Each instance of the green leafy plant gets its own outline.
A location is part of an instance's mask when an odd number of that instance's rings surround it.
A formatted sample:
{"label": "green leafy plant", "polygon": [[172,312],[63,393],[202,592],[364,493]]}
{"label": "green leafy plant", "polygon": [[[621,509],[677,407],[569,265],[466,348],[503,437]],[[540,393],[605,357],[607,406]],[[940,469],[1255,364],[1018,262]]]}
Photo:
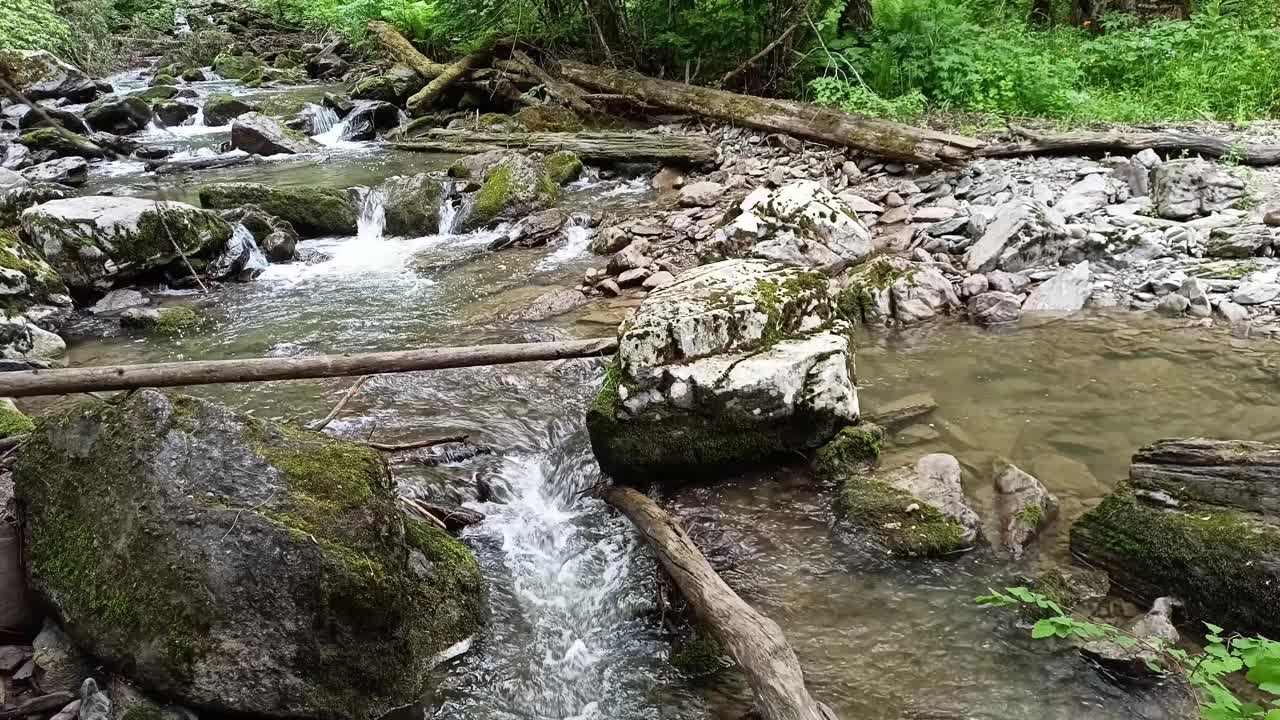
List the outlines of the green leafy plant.
{"label": "green leafy plant", "polygon": [[[1139,649],[1152,672],[1181,674],[1197,692],[1202,720],[1280,720],[1280,643],[1260,636],[1248,637],[1236,634],[1227,634],[1223,628],[1207,623],[1203,651],[1196,654],[1158,638],[1139,638],[1119,628],[1068,611],[1047,596],[1024,587],[1013,587],[975,599],[979,604],[990,607],[1031,607],[1041,618],[1032,627],[1031,636],[1036,639],[1054,638],[1079,641],[1106,640],[1124,648]],[[1229,687],[1228,682],[1238,683],[1241,678],[1248,683],[1257,698],[1242,699]]]}

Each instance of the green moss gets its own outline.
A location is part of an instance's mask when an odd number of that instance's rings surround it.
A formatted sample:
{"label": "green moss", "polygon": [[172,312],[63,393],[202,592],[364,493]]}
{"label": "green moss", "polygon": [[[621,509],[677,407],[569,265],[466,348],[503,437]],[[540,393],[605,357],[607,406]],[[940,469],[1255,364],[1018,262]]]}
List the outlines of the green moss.
{"label": "green moss", "polygon": [[201,203],[205,208],[220,209],[233,209],[254,204],[268,213],[291,223],[300,234],[306,236],[355,234],[358,212],[353,198],[344,191],[319,187],[273,186],[256,183],[223,183],[200,187],[199,195]]}
{"label": "green moss", "polygon": [[[171,73],[156,74],[149,83],[149,87],[172,86],[176,84],[175,76]],[[173,70],[175,68],[169,68],[169,70]]]}
{"label": "green moss", "polygon": [[684,674],[695,677],[710,675],[724,669],[728,664],[725,660],[725,651],[720,642],[709,631],[701,630],[694,637],[684,641],[674,650],[670,657],[670,664]]}
{"label": "green moss", "polygon": [[804,271],[795,273],[781,282],[767,278],[758,281],[752,290],[752,297],[755,302],[757,311],[764,313],[767,319],[758,347],[762,349],[768,349],[783,340],[794,336],[808,309],[815,305],[820,308],[826,307],[825,299],[828,291],[828,281],[820,273]]}
{"label": "green moss", "polygon": [[552,182],[558,185],[564,185],[578,179],[583,169],[583,163],[576,153],[569,151],[559,151],[546,156],[543,160],[543,170]]}
{"label": "green moss", "polygon": [[1248,260],[1244,261],[1226,264],[1220,262],[1204,264],[1190,271],[1191,275],[1201,278],[1218,279],[1240,280],[1259,270],[1260,266],[1256,261]]}
{"label": "green moss", "polygon": [[88,158],[96,158],[101,157],[105,154],[102,148],[83,137],[62,128],[48,127],[29,130],[18,137],[15,141],[33,150],[51,150],[60,157],[77,156]]}
{"label": "green moss", "polygon": [[965,547],[963,528],[931,505],[920,501],[908,493],[874,477],[853,474],[847,476],[837,506],[837,515],[844,521],[864,531],[894,555],[912,557],[930,557],[950,554]]}
{"label": "green moss", "polygon": [[68,290],[60,275],[32,248],[19,240],[13,231],[0,229],[0,267],[21,272],[27,277],[32,296],[38,301],[46,301],[51,294],[67,294]]}
{"label": "green moss", "polygon": [[206,250],[213,251],[222,249],[232,234],[231,226],[214,213],[187,209],[167,209],[161,206],[140,213],[136,229],[128,241],[113,242],[111,249],[103,248],[116,262],[146,264],[156,259],[175,255],[175,242],[187,256],[195,256]]}
{"label": "green moss", "polygon": [[152,86],[135,93],[135,97],[148,101],[165,100],[170,99],[176,96],[178,92],[176,88],[170,85],[162,85],[160,86]]}
{"label": "green moss", "polygon": [[852,472],[860,472],[875,466],[878,462],[882,447],[884,433],[880,427],[869,423],[845,428],[815,454],[815,468],[822,476],[832,478],[842,477]]}
{"label": "green moss", "polygon": [[1123,483],[1098,506],[1082,517],[1071,530],[1071,552],[1111,575],[1117,588],[1145,603],[1163,595],[1175,595],[1184,601],[1190,617],[1209,619],[1241,632],[1277,633],[1280,626],[1273,609],[1280,606],[1280,573],[1273,562],[1280,554],[1280,529],[1257,521],[1245,513],[1192,502],[1184,503],[1181,512],[1152,507],[1139,500],[1128,483]]}
{"label": "green moss", "polygon": [[537,105],[523,108],[515,114],[514,119],[530,132],[580,132],[583,128],[582,121],[572,109],[562,107],[545,105]]}
{"label": "green moss", "polygon": [[269,116],[277,118],[291,118],[298,115],[303,109],[307,103],[306,98],[302,95],[290,93],[278,93],[262,100],[259,104],[260,112]]}
{"label": "green moss", "polygon": [[234,55],[227,53],[223,53],[214,58],[212,65],[213,70],[219,75],[225,78],[242,80],[246,77],[260,70],[264,63],[258,58],[251,55]]}
{"label": "green moss", "polygon": [[6,403],[0,405],[0,438],[7,438],[31,432],[35,428],[35,424],[30,417]]}
{"label": "green moss", "polygon": [[907,268],[900,267],[888,258],[881,257],[870,260],[857,267],[851,272],[848,284],[838,297],[838,307],[841,314],[852,322],[862,321],[868,323],[876,322],[880,311],[875,300],[881,292],[890,288],[900,279],[910,279],[917,270],[914,266]]}
{"label": "green moss", "polygon": [[391,78],[384,76],[371,76],[358,81],[351,89],[351,97],[355,99],[372,100],[397,103],[404,99],[397,90],[396,84]]}
{"label": "green moss", "polygon": [[468,225],[481,226],[495,219],[506,207],[514,193],[513,186],[513,169],[505,163],[491,170],[481,188],[477,193],[471,214],[468,220]]}
{"label": "green moss", "polygon": [[164,720],[164,713],[157,708],[146,703],[138,702],[127,709],[121,716],[121,720]]}
{"label": "green moss", "polygon": [[476,125],[478,129],[490,131],[495,130],[507,130],[516,124],[514,120],[511,116],[499,113],[486,113],[481,115],[477,118]]}
{"label": "green moss", "polygon": [[199,322],[199,317],[193,308],[186,306],[178,306],[159,309],[159,318],[155,325],[155,330],[160,333],[175,334],[191,329],[197,326]]}

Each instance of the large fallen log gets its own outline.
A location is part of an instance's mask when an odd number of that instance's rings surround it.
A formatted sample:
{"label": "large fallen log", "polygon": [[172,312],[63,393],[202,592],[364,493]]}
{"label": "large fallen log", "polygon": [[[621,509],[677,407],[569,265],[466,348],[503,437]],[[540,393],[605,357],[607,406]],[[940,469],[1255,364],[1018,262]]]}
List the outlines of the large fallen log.
{"label": "large fallen log", "polygon": [[186,361],[131,365],[23,371],[0,373],[0,397],[22,397],[142,388],[356,376],[611,355],[617,348],[616,338],[438,348],[358,354],[200,361]]}
{"label": "large fallen log", "polygon": [[420,141],[391,143],[390,147],[403,150],[467,154],[477,154],[493,150],[518,149],[545,152],[572,150],[584,160],[600,162],[664,162],[691,165],[713,165],[716,161],[716,147],[704,137],[643,133],[582,132],[576,133],[476,133],[465,131],[437,129],[427,132]]}
{"label": "large fallen log", "polygon": [[743,601],[718,575],[679,524],[643,493],[625,486],[610,486],[601,491],[603,499],[628,517],[653,549],[664,569],[701,621],[711,629],[741,669],[754,695],[760,715],[765,720],[835,720],[835,713],[810,695],[798,660],[778,625]]}
{"label": "large fallen log", "polygon": [[563,103],[581,115],[588,116],[596,112],[594,108],[584,99],[584,95],[580,89],[542,69],[534,60],[521,50],[515,49],[512,53],[512,61],[524,72],[536,78],[543,86],[550,96]]}
{"label": "large fallen log", "polygon": [[1038,135],[1022,129],[1014,129],[1020,140],[988,145],[978,150],[977,154],[986,157],[1011,157],[1038,154],[1075,154],[1136,153],[1148,148],[1167,154],[1196,154],[1211,158],[1230,157],[1244,165],[1265,166],[1280,164],[1280,145],[1235,143],[1219,138],[1199,134],[1170,131],[1142,133],[1114,131],[1090,133],[1075,133]]}
{"label": "large fallen log", "polygon": [[862,118],[836,110],[803,103],[745,95],[648,77],[634,72],[612,69],[571,61],[561,61],[560,68],[562,76],[578,85],[607,93],[622,94],[650,104],[682,112],[688,112],[756,128],[790,134],[828,144],[857,148],[881,157],[933,165],[959,162],[971,158],[984,143],[979,140],[888,122]]}
{"label": "large fallen log", "polygon": [[491,54],[489,50],[485,50],[469,54],[450,65],[427,84],[424,88],[408,98],[406,106],[411,115],[420,115],[430,110],[432,106],[443,91],[452,84],[459,80],[471,70],[486,62]]}
{"label": "large fallen log", "polygon": [[367,24],[367,29],[394,58],[412,69],[420,76],[429,80],[436,78],[448,69],[449,65],[434,63],[423,55],[390,24],[380,21],[372,21]]}

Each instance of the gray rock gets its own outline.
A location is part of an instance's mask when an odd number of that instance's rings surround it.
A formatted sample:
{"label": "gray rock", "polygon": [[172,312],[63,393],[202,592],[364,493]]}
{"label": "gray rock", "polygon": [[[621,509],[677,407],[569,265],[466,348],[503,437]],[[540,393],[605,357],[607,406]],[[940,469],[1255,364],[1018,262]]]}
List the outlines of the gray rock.
{"label": "gray rock", "polygon": [[80,690],[80,706],[77,714],[78,720],[112,720],[112,704],[109,697],[98,688],[96,680],[91,677],[84,680]]}
{"label": "gray rock", "polygon": [[1208,296],[1208,288],[1206,283],[1198,278],[1188,278],[1183,283],[1179,291],[1181,295],[1189,300],[1188,311],[1193,316],[1205,318],[1212,315],[1212,304]]}
{"label": "gray rock", "polygon": [[1245,182],[1217,165],[1203,160],[1178,160],[1160,164],[1152,171],[1152,195],[1158,216],[1165,219],[1184,220],[1229,208],[1243,198],[1246,187]]}
{"label": "gray rock", "polygon": [[568,313],[587,302],[587,298],[578,290],[558,288],[539,296],[525,307],[512,314],[512,319],[530,321],[540,321]]}
{"label": "gray rock", "polygon": [[466,157],[450,168],[451,172],[467,173],[469,177],[482,179],[483,183],[469,212],[462,222],[461,231],[468,232],[491,226],[504,219],[519,218],[550,207],[558,197],[559,187],[551,178],[544,164],[523,154],[501,151]]}
{"label": "gray rock", "polygon": [[989,279],[984,275],[979,273],[968,276],[963,280],[960,293],[961,297],[968,298],[986,293],[990,288]]}
{"label": "gray rock", "polygon": [[1147,197],[1150,193],[1150,168],[1136,156],[1117,166],[1114,171],[1115,177],[1127,185],[1131,197]]}
{"label": "gray rock", "polygon": [[10,77],[18,79],[17,88],[23,96],[33,101],[64,98],[74,103],[90,102],[102,92],[96,83],[78,68],[60,60],[51,53],[43,50],[19,50],[5,49],[0,57],[0,62],[8,66],[10,70]]}
{"label": "gray rock", "polygon": [[208,96],[203,107],[203,121],[206,126],[217,127],[231,124],[233,120],[243,115],[258,111],[259,107],[255,104],[226,93],[216,93]]}
{"label": "gray rock", "polygon": [[591,249],[594,254],[601,255],[611,255],[625,248],[633,239],[632,235],[621,227],[611,226],[601,230],[592,238]]}
{"label": "gray rock", "polygon": [[894,319],[904,326],[920,324],[939,315],[949,314],[960,309],[962,306],[949,280],[933,267],[917,266],[902,274],[893,284],[890,289]]}
{"label": "gray rock", "polygon": [[1265,249],[1272,246],[1274,239],[1272,228],[1264,225],[1248,225],[1233,227],[1220,227],[1212,230],[1209,240],[1205,247],[1205,255],[1210,257],[1233,258],[1245,258],[1257,256]]}
{"label": "gray rock", "polygon": [[647,277],[643,282],[641,286],[647,290],[654,290],[665,286],[671,283],[674,279],[673,273],[665,271],[659,271]]}
{"label": "gray rock", "polygon": [[1056,263],[1067,245],[1069,237],[1065,222],[1060,214],[1040,202],[1019,198],[1000,207],[994,220],[987,226],[983,235],[965,254],[965,266],[970,273],[987,272],[998,269],[1015,272],[1037,265]]}
{"label": "gray rock", "polygon": [[26,360],[47,360],[57,358],[66,352],[66,342],[58,335],[42,328],[23,315],[0,314],[0,358]]}
{"label": "gray rock", "polygon": [[[822,275],[758,260],[727,260],[680,273],[673,282],[650,293],[623,328],[617,360],[604,390],[587,415],[593,449],[604,471],[619,480],[669,478],[673,481],[720,471],[791,452],[817,448],[858,417],[856,389],[852,376],[847,324],[837,320],[835,302]],[[750,437],[750,442],[724,442],[730,438]],[[629,440],[642,430],[645,443]]]}
{"label": "gray rock", "polygon": [[79,711],[82,703],[80,699],[76,699],[66,705],[56,714],[50,720],[77,720],[79,716]]}
{"label": "gray rock", "polygon": [[1153,647],[1156,643],[1176,646],[1180,638],[1173,622],[1172,614],[1175,607],[1181,607],[1181,602],[1168,596],[1156,599],[1151,609],[1128,629],[1129,635],[1145,642],[1121,644],[1109,639],[1093,640],[1080,646],[1080,652],[1087,658],[1111,673],[1130,679],[1163,675],[1151,669],[1160,665],[1161,656]]}
{"label": "gray rock", "polygon": [[1025,290],[1032,282],[1026,275],[1019,273],[1013,273],[997,270],[987,274],[988,282],[991,290],[1001,292],[1017,294]]}
{"label": "gray rock", "polygon": [[1028,546],[1053,519],[1057,513],[1059,505],[1058,499],[1036,478],[1007,462],[996,462],[995,470],[996,507],[1000,526],[1002,547],[1016,559],[1020,559]]}
{"label": "gray rock", "polygon": [[31,182],[54,182],[70,186],[82,186],[88,181],[88,163],[85,159],[78,157],[66,157],[35,165],[22,171],[22,176]]}
{"label": "gray rock", "polygon": [[379,133],[399,126],[400,110],[392,103],[376,100],[359,100],[344,120],[346,124],[341,139],[351,141],[364,141],[373,140]]}
{"label": "gray rock", "polygon": [[1232,297],[1233,302],[1240,305],[1257,305],[1270,302],[1280,296],[1280,283],[1272,283],[1246,282],[1241,284]]}
{"label": "gray rock", "polygon": [[383,182],[385,217],[384,233],[395,236],[420,237],[440,232],[439,214],[445,187],[441,179],[427,172],[409,176],[394,176]]}
{"label": "gray rock", "polygon": [[1163,315],[1171,317],[1181,317],[1189,308],[1191,304],[1190,300],[1182,295],[1178,294],[1170,294],[1163,297],[1156,306],[1156,311]]}
{"label": "gray rock", "polygon": [[108,293],[90,308],[90,312],[96,315],[114,315],[128,308],[145,305],[149,303],[148,299],[139,291],[132,289],[118,289]]}
{"label": "gray rock", "polygon": [[1053,209],[1066,219],[1070,219],[1099,209],[1107,205],[1109,201],[1109,196],[1103,176],[1094,174],[1088,176],[1069,187],[1066,192]]}
{"label": "gray rock", "polygon": [[146,307],[131,307],[119,313],[119,320],[122,327],[141,329],[151,329],[157,326],[162,318],[160,310]]}
{"label": "gray rock", "polygon": [[180,126],[199,112],[200,108],[188,102],[173,100],[154,103],[152,107],[155,117],[164,127],[171,127]]}
{"label": "gray rock", "polygon": [[949,454],[936,453],[922,457],[915,465],[887,473],[883,479],[894,487],[934,507],[949,519],[957,523],[964,530],[960,541],[961,545],[972,545],[979,537],[981,524],[979,517],[966,503],[961,480],[961,468],[957,459]]}
{"label": "gray rock", "polygon": [[1020,297],[1007,292],[993,291],[971,297],[968,303],[968,310],[970,318],[974,323],[981,325],[994,325],[1015,322],[1021,317],[1022,311]]}
{"label": "gray rock", "polygon": [[256,112],[252,112],[237,117],[232,123],[230,144],[233,149],[241,150],[252,155],[262,155],[293,154],[311,152],[319,147],[307,137],[284,128],[271,118]]}
{"label": "gray rock", "polygon": [[146,101],[136,97],[109,97],[95,101],[84,109],[84,120],[94,131],[103,131],[120,135],[126,135],[143,129],[150,123],[153,113],[150,106]]}
{"label": "gray rock", "polygon": [[621,289],[616,281],[611,278],[605,278],[594,287],[607,297],[615,297],[621,294]]}
{"label": "gray rock", "polygon": [[618,276],[617,281],[620,287],[629,287],[639,285],[652,274],[647,268],[641,267],[625,271]]}
{"label": "gray rock", "polygon": [[669,192],[680,188],[685,184],[687,177],[687,173],[683,169],[672,166],[663,166],[655,175],[651,181],[651,186],[660,192]]}
{"label": "gray rock", "polygon": [[949,220],[956,218],[959,211],[953,208],[939,206],[929,207],[917,208],[912,217],[912,221],[918,224],[923,223],[936,223]]}
{"label": "gray rock", "polygon": [[[250,232],[269,260],[273,262],[286,262],[295,258],[297,245],[300,239],[298,234],[291,223],[268,213],[255,205],[246,205],[240,208],[224,211],[221,215],[230,222],[238,222]],[[386,188],[394,178],[389,178],[384,184]]]}
{"label": "gray rock", "polygon": [[32,647],[24,645],[5,645],[0,647],[0,672],[11,675],[15,672],[28,660],[32,657]]}
{"label": "gray rock", "polygon": [[[89,402],[64,411],[33,434],[14,472],[16,494],[25,511],[24,552],[34,588],[64,616],[76,618],[69,633],[86,651],[142,688],[214,715],[299,716],[370,720],[421,697],[425,674],[439,653],[477,631],[483,616],[483,589],[478,567],[466,547],[435,527],[402,516],[384,458],[367,447],[269,423],[199,399],[141,390],[115,406]],[[111,588],[113,604],[104,606],[84,584]],[[71,576],[56,559],[69,553],[83,562]],[[77,533],[59,535],[60,523],[73,523]],[[79,489],[93,486],[93,503]]]}
{"label": "gray rock", "polygon": [[647,242],[638,240],[629,244],[611,258],[608,264],[609,274],[618,275],[629,270],[646,267],[654,261],[646,254],[649,248]]}
{"label": "gray rock", "polygon": [[885,208],[864,198],[861,196],[851,192],[846,192],[838,195],[839,199],[845,203],[849,210],[856,214],[879,214],[884,212]]}
{"label": "gray rock", "polygon": [[19,120],[19,129],[24,130],[40,127],[60,127],[74,133],[86,134],[88,130],[79,116],[69,111],[60,108],[42,105],[38,110],[34,110],[24,113]]}
{"label": "gray rock", "polygon": [[1260,207],[1259,214],[1263,223],[1268,226],[1273,227],[1280,227],[1280,202],[1272,202]]}
{"label": "gray rock", "polygon": [[870,233],[851,210],[837,197],[816,182],[805,180],[791,183],[775,190],[759,189],[747,197],[740,206],[742,212],[717,235],[736,249],[732,256],[747,254],[753,257],[799,267],[815,268],[831,276],[869,257],[874,249]]}
{"label": "gray rock", "polygon": [[38,687],[45,693],[64,692],[78,693],[82,684],[92,671],[91,661],[81,653],[76,645],[53,620],[47,618],[42,629],[33,642],[33,658],[35,665],[33,679]]}
{"label": "gray rock", "polygon": [[685,186],[680,190],[679,199],[680,205],[684,207],[713,207],[725,197],[725,188],[721,184],[708,181],[702,181]]}
{"label": "gray rock", "polygon": [[1248,311],[1242,306],[1229,300],[1222,300],[1217,303],[1215,310],[1230,324],[1248,321],[1249,317]]}
{"label": "gray rock", "polygon": [[11,170],[20,170],[32,164],[30,157],[32,152],[24,145],[17,143],[11,143],[6,146],[0,154],[0,169]]}
{"label": "gray rock", "polygon": [[1090,281],[1091,275],[1088,261],[1083,261],[1072,267],[1062,271],[1033,290],[1023,306],[1023,312],[1074,312],[1083,308],[1090,295],[1091,287]]}

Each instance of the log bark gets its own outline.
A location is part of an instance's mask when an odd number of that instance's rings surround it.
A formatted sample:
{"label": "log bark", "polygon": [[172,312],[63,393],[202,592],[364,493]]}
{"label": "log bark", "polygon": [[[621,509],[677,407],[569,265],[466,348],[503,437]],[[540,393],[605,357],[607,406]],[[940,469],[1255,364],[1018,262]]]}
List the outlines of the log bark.
{"label": "log bark", "polygon": [[629,71],[610,69],[572,61],[561,61],[561,74],[575,84],[605,93],[623,94],[651,104],[680,112],[688,112],[755,128],[790,134],[828,144],[856,148],[881,157],[932,165],[956,163],[970,158],[984,143],[978,140],[894,123],[862,118],[832,109],[797,102],[751,96],[653,78]]}
{"label": "log bark", "polygon": [[710,628],[742,670],[753,692],[760,715],[765,720],[834,720],[834,713],[810,695],[798,660],[778,625],[743,601],[717,574],[680,525],[642,492],[623,486],[611,486],[602,491],[603,499],[628,517],[653,549],[660,563],[702,622]]}
{"label": "log bark", "polygon": [[1171,154],[1197,154],[1210,158],[1232,157],[1242,164],[1253,166],[1267,166],[1280,164],[1280,145],[1236,143],[1210,136],[1172,131],[1144,133],[1128,133],[1119,131],[1038,135],[1024,130],[1014,129],[1021,139],[988,145],[976,153],[984,157],[1012,157],[1028,155],[1134,153],[1149,148],[1159,152]]}
{"label": "log bark", "polygon": [[1130,471],[1130,483],[1137,489],[1168,494],[1172,497],[1257,513],[1280,516],[1280,445],[1248,441],[1231,441],[1197,438],[1177,440],[1163,440],[1142,449],[1134,456]]}
{"label": "log bark", "polygon": [[406,107],[410,114],[419,115],[429,111],[442,92],[452,84],[462,78],[472,69],[483,65],[490,57],[490,50],[485,50],[480,52],[470,53],[449,66],[428,83],[424,88],[416,93],[407,100]]}
{"label": "log bark", "polygon": [[689,165],[713,165],[716,161],[716,148],[708,139],[702,137],[640,133],[581,132],[577,133],[476,133],[464,131],[438,129],[428,132],[421,141],[389,144],[394,148],[404,150],[466,154],[477,154],[493,150],[516,149],[549,152],[568,150],[575,152],[584,160],[602,162],[665,162]]}
{"label": "log bark", "polygon": [[585,100],[582,92],[572,84],[553,76],[542,68],[524,52],[519,50],[513,50],[512,55],[513,60],[523,71],[537,79],[547,91],[550,96],[563,103],[581,115],[588,116],[595,113],[595,109]]}
{"label": "log bark", "polygon": [[417,74],[425,79],[432,80],[446,71],[450,67],[444,64],[434,63],[421,53],[390,24],[380,21],[370,21],[367,26],[368,30],[389,53],[397,60],[414,70]]}
{"label": "log bark", "polygon": [[342,355],[171,362],[135,365],[23,371],[0,373],[0,397],[20,397],[67,394],[90,391],[126,390],[145,387],[168,387],[228,383],[357,376],[610,355],[617,350],[616,338],[453,347]]}

